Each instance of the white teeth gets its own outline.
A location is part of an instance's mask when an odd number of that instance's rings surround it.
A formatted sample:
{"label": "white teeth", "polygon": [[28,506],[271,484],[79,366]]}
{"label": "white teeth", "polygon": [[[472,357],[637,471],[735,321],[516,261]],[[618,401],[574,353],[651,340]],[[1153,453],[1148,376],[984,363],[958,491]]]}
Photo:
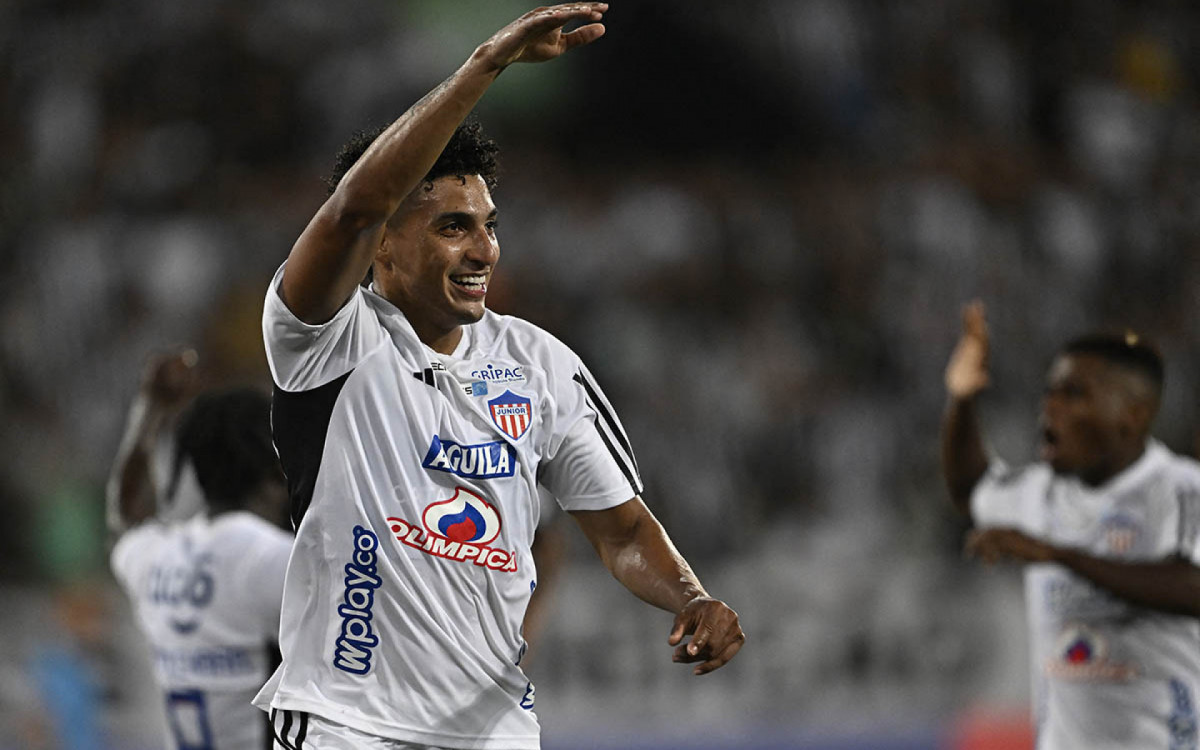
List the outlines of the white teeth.
{"label": "white teeth", "polygon": [[451,280],[458,285],[476,290],[486,289],[487,275],[465,275],[463,276],[451,277]]}

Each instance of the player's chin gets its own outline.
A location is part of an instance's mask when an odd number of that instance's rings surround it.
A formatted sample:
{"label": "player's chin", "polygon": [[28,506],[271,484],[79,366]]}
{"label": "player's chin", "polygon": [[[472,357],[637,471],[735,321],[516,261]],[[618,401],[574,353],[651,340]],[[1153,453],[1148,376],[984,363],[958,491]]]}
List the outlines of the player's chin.
{"label": "player's chin", "polygon": [[469,325],[478,322],[484,315],[486,308],[483,298],[479,300],[463,303],[456,306],[457,319],[460,324]]}

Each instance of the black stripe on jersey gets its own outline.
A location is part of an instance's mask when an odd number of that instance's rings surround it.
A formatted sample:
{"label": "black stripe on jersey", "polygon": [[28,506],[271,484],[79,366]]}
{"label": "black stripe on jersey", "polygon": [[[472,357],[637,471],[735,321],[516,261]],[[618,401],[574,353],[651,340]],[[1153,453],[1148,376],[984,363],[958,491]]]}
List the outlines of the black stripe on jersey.
{"label": "black stripe on jersey", "polygon": [[[280,736],[275,727],[276,720],[279,713],[277,709],[272,709],[270,713],[271,733],[272,737],[277,744],[287,750],[295,750],[289,746],[285,738]],[[288,712],[284,711],[286,721],[287,717]]]}
{"label": "black stripe on jersey", "polygon": [[634,495],[639,495],[642,491],[640,483],[631,472],[629,468],[626,464],[619,456],[615,447],[601,426],[600,422],[596,421],[595,425],[599,435],[623,474],[629,482]]}
{"label": "black stripe on jersey", "polygon": [[296,735],[296,750],[303,750],[304,742],[306,738],[308,727],[308,714],[305,712],[300,712],[300,724],[299,729]]}
{"label": "black stripe on jersey", "polygon": [[[264,646],[268,662],[267,674],[271,676],[282,661],[282,657],[277,642],[273,639],[268,639]],[[273,708],[269,715],[265,716],[267,728],[264,738],[266,750],[273,750],[274,746],[273,741],[275,739],[273,722],[275,714],[275,710]]]}
{"label": "black stripe on jersey", "polygon": [[351,372],[312,390],[297,392],[285,391],[276,386],[273,392],[271,415],[273,439],[286,478],[291,505],[291,517],[293,528],[298,527],[304,514],[311,503],[325,444],[329,424],[336,401]]}
{"label": "black stripe on jersey", "polygon": [[[634,495],[640,495],[644,489],[640,477],[640,473],[629,442],[620,425],[611,412],[611,407],[600,397],[598,389],[587,378],[581,370],[572,378],[584,388],[587,402],[599,417],[594,424],[602,440],[620,469],[631,485]],[[621,451],[613,443],[614,438],[620,445]]]}
{"label": "black stripe on jersey", "polygon": [[608,425],[615,439],[619,442],[632,466],[634,473],[640,476],[640,470],[630,443],[611,406],[600,392],[598,387],[580,370],[573,378],[582,385],[589,397],[589,402],[592,406]]}
{"label": "black stripe on jersey", "polygon": [[290,744],[287,737],[292,725],[293,717],[291,710],[285,710],[284,713],[283,724],[280,731],[280,740],[288,750],[298,750],[293,744]]}

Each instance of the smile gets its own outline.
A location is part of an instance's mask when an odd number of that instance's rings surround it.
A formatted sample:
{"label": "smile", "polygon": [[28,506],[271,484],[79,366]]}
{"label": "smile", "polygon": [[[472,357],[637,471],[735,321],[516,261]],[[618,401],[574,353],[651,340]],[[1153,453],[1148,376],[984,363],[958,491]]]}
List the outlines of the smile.
{"label": "smile", "polygon": [[455,285],[469,292],[479,294],[486,293],[487,289],[487,276],[482,274],[468,275],[451,276],[450,279]]}

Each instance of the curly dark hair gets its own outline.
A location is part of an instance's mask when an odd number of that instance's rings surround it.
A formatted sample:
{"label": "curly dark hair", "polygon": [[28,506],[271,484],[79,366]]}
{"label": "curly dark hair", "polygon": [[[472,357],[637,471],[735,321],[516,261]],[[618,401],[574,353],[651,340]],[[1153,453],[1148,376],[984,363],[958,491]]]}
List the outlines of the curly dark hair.
{"label": "curly dark hair", "polygon": [[251,387],[204,393],[197,397],[180,418],[175,435],[175,447],[169,498],[175,494],[184,462],[189,460],[193,465],[197,480],[204,493],[208,509],[212,514],[244,508],[251,495],[268,479],[282,480],[282,473],[272,440],[270,424],[270,397]]}
{"label": "curly dark hair", "polygon": [[[478,175],[483,178],[489,190],[494,190],[497,183],[498,164],[497,159],[499,148],[495,142],[484,135],[480,123],[469,119],[457,128],[435,163],[423,179],[426,183],[445,176],[455,176],[462,178],[468,175]],[[356,132],[337,154],[333,171],[326,181],[329,195],[333,193],[343,177],[388,126],[384,126],[365,131]]]}

